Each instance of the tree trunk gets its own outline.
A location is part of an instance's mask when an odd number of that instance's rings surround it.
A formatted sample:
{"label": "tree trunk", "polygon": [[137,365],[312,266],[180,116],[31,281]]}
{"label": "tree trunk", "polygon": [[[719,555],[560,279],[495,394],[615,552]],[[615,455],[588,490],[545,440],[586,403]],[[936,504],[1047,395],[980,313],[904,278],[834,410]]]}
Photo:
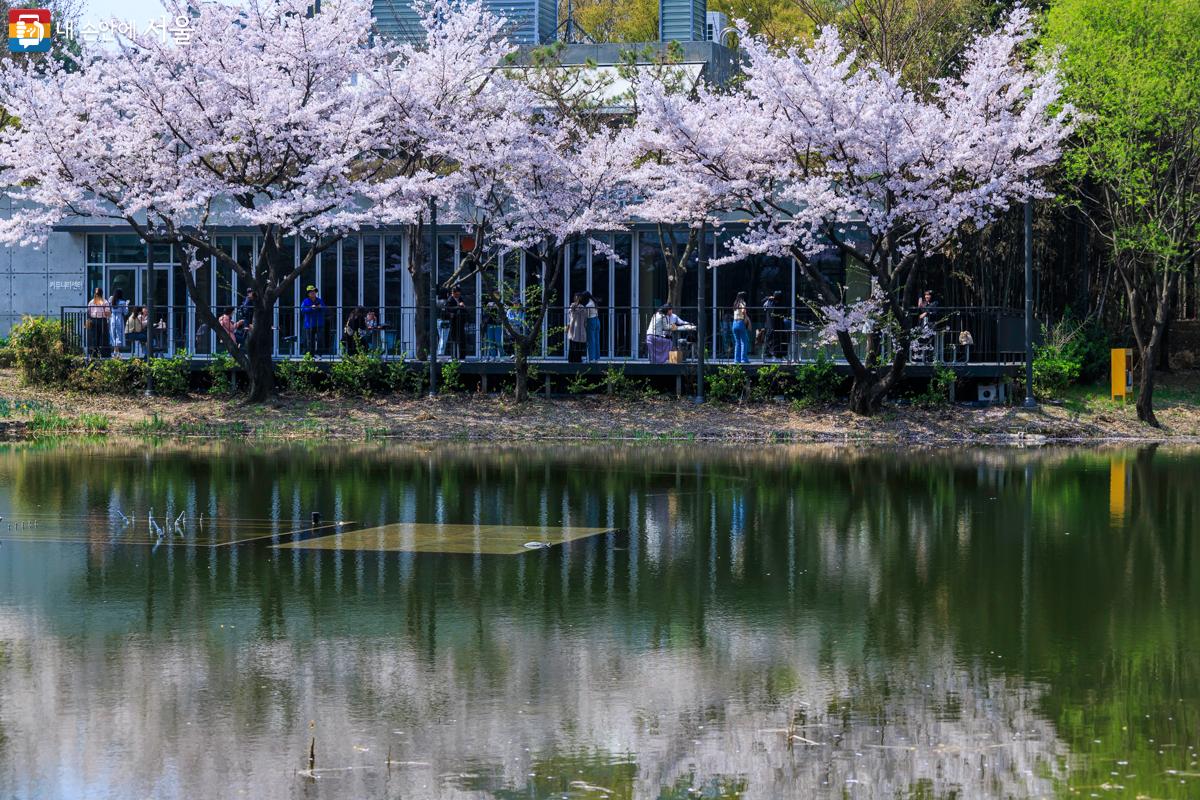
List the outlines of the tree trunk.
{"label": "tree trunk", "polygon": [[528,384],[528,361],[523,344],[514,344],[515,391],[515,398],[517,402],[525,402],[529,399]]}
{"label": "tree trunk", "polygon": [[1147,352],[1140,354],[1141,365],[1138,387],[1138,395],[1136,401],[1136,409],[1139,420],[1156,428],[1160,426],[1153,409],[1153,402],[1154,380],[1153,348],[1148,348]]}
{"label": "tree trunk", "polygon": [[[245,341],[246,353],[248,360],[247,370],[249,383],[247,403],[262,403],[273,395],[275,386],[272,348],[273,332],[269,321],[272,317],[271,311],[260,302],[260,307],[255,310],[255,326]],[[262,328],[256,320],[269,320]]]}
{"label": "tree trunk", "polygon": [[852,412],[861,416],[871,416],[878,411],[881,405],[883,394],[880,390],[881,381],[869,372],[863,375],[855,375],[853,380],[849,397],[849,407]]}

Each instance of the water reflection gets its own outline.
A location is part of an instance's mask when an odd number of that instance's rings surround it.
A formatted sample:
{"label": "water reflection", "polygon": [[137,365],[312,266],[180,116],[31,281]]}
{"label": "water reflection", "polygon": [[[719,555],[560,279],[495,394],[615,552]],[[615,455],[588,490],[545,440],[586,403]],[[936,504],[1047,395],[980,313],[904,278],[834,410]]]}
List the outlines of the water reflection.
{"label": "water reflection", "polygon": [[[85,447],[11,448],[0,453],[0,526],[0,558],[0,788],[13,797],[614,797],[908,797],[1049,796],[1079,791],[1117,796],[1193,797],[1200,718],[1198,510],[1196,451],[913,451],[648,447],[426,448],[378,445],[335,448],[107,444]],[[264,543],[212,548],[191,529],[176,548],[124,544],[120,514],[144,514],[152,505],[159,517],[218,520],[283,541],[315,511],[369,527],[398,521],[603,527],[615,532],[517,556],[274,550]],[[315,738],[316,780],[301,776]]]}

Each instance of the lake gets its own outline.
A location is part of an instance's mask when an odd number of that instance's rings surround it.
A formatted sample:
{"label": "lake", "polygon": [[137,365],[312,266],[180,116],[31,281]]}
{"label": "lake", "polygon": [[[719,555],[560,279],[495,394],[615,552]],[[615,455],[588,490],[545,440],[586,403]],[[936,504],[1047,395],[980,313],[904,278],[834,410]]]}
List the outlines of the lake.
{"label": "lake", "polygon": [[0,792],[6,798],[735,798],[1200,797],[1200,450],[1161,447],[1042,450],[544,444],[511,448],[399,443],[305,446],[235,441],[199,445],[117,441],[9,444],[0,453]]}

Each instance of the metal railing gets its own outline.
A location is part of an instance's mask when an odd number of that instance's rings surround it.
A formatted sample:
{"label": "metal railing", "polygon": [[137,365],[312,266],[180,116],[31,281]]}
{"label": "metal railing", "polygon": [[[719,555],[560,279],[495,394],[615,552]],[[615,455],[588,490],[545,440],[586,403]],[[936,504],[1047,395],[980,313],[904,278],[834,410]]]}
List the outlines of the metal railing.
{"label": "metal railing", "polygon": [[[324,306],[314,311],[283,304],[274,308],[271,320],[274,354],[277,359],[297,358],[309,352],[318,359],[334,359],[352,352],[367,351],[389,359],[412,359],[425,352],[428,324],[425,309],[412,306],[381,307],[375,310],[374,326],[353,339],[344,332],[353,307]],[[744,335],[746,360],[753,363],[803,363],[823,357],[835,361],[844,360],[839,345],[820,342],[820,327],[808,308],[749,308],[746,334],[735,330],[731,308],[710,308],[705,310],[705,357],[717,361],[734,361],[739,335]],[[61,308],[65,347],[88,358],[145,354],[148,335],[152,335],[155,355],[183,351],[195,358],[212,357],[226,348],[193,307],[157,307],[149,332],[113,337],[109,331],[118,316],[94,318],[85,305]],[[919,323],[916,309],[907,324],[929,333],[910,352],[910,363],[968,364],[1021,361],[1024,350],[1020,312],[995,308],[939,307],[928,326]],[[544,313],[531,357],[536,359],[621,361],[649,359],[653,343],[647,343],[647,330],[656,308],[631,306],[598,306],[593,322],[584,322],[587,340],[571,348],[568,335],[569,309],[554,305]],[[470,306],[459,312],[438,311],[434,347],[439,357],[484,361],[501,361],[513,358],[513,338],[500,320],[502,314],[520,331],[536,316],[521,307],[497,308]],[[679,353],[672,361],[692,361],[698,349],[695,306],[675,308],[675,314],[690,325],[669,334],[670,350]],[[248,321],[237,310],[232,317],[236,337],[245,336]],[[856,337],[857,351],[865,356],[866,340]],[[121,315],[122,331],[127,318]]]}

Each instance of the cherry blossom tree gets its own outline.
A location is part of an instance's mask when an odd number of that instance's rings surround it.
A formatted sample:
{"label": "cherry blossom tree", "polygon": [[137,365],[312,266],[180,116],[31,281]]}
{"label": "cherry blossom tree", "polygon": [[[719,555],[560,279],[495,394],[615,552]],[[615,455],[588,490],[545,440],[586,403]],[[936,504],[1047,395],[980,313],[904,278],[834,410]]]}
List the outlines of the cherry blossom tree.
{"label": "cherry blossom tree", "polygon": [[[476,230],[477,251],[492,254],[520,252],[525,257],[525,274],[539,276],[533,285],[526,283],[521,324],[517,325],[506,319],[503,324],[514,351],[517,400],[528,400],[528,360],[540,344],[547,308],[563,299],[555,296],[567,249],[574,243],[589,238],[595,247],[606,248],[604,242],[590,238],[592,233],[625,228],[632,188],[626,179],[631,161],[626,129],[604,124],[602,111],[589,99],[562,95],[550,99],[543,71],[557,69],[552,63],[538,66],[507,69],[503,76],[494,76],[490,90],[505,112],[480,119],[462,118],[447,158],[456,165],[458,209]],[[487,258],[477,256],[481,268]]]}
{"label": "cherry blossom tree", "polygon": [[[366,226],[406,224],[418,220],[430,197],[449,190],[435,152],[449,115],[468,113],[489,68],[504,51],[500,22],[477,3],[452,7],[444,0],[421,7],[430,41],[421,48],[393,45],[371,38],[370,4],[364,0],[340,0],[314,14],[307,0],[250,0],[169,6],[171,14],[190,17],[192,33],[186,42],[168,43],[146,34],[123,40],[115,50],[92,53],[77,73],[6,63],[0,76],[0,100],[21,122],[0,134],[0,160],[18,210],[0,224],[0,242],[40,245],[53,226],[71,217],[119,219],[149,244],[174,244],[183,254],[183,277],[201,322],[213,329],[250,378],[250,400],[262,400],[273,391],[273,307],[324,252],[350,231]],[[254,324],[241,344],[222,329],[208,301],[197,289],[196,272],[219,264],[238,275],[240,287],[256,289]],[[217,243],[216,232],[249,228],[257,232],[259,245],[250,264],[240,262]],[[282,244],[291,235],[306,239],[305,255],[297,265]]]}
{"label": "cherry blossom tree", "polygon": [[[851,325],[834,325],[834,333],[853,374],[850,408],[861,414],[871,414],[904,374],[912,335],[908,320],[923,259],[953,247],[961,232],[983,226],[1015,203],[1047,195],[1039,175],[1059,158],[1061,143],[1071,130],[1071,108],[1061,103],[1058,74],[1052,64],[1036,70],[1025,63],[1025,49],[1032,32],[1029,11],[1017,8],[994,33],[978,37],[965,48],[960,73],[920,94],[905,87],[898,76],[844,48],[836,31],[824,29],[811,46],[779,52],[748,34],[741,39],[748,59],[745,83],[729,93],[703,87],[693,99],[673,95],[647,84],[638,125],[660,164],[674,172],[654,182],[640,210],[645,216],[687,218],[717,206],[747,215],[746,227],[729,232],[729,254],[714,265],[758,254],[795,257],[826,310],[841,308],[847,319],[845,289],[821,274],[812,257],[831,247],[867,271],[881,292],[879,324],[868,326],[866,356],[859,357]],[[892,336],[879,336],[887,317]]]}
{"label": "cherry blossom tree", "polygon": [[[563,299],[553,295],[563,268],[565,250],[596,231],[623,229],[630,188],[624,178],[630,162],[624,132],[600,126],[588,131],[576,121],[547,111],[533,92],[512,81],[506,94],[510,112],[458,139],[454,160],[463,183],[463,204],[480,237],[478,246],[493,252],[523,253],[527,275],[540,276],[540,281],[526,287],[520,325],[505,318],[504,327],[514,350],[517,401],[528,400],[529,357],[539,346],[547,308]],[[607,247],[603,241],[592,240],[595,247]]]}

